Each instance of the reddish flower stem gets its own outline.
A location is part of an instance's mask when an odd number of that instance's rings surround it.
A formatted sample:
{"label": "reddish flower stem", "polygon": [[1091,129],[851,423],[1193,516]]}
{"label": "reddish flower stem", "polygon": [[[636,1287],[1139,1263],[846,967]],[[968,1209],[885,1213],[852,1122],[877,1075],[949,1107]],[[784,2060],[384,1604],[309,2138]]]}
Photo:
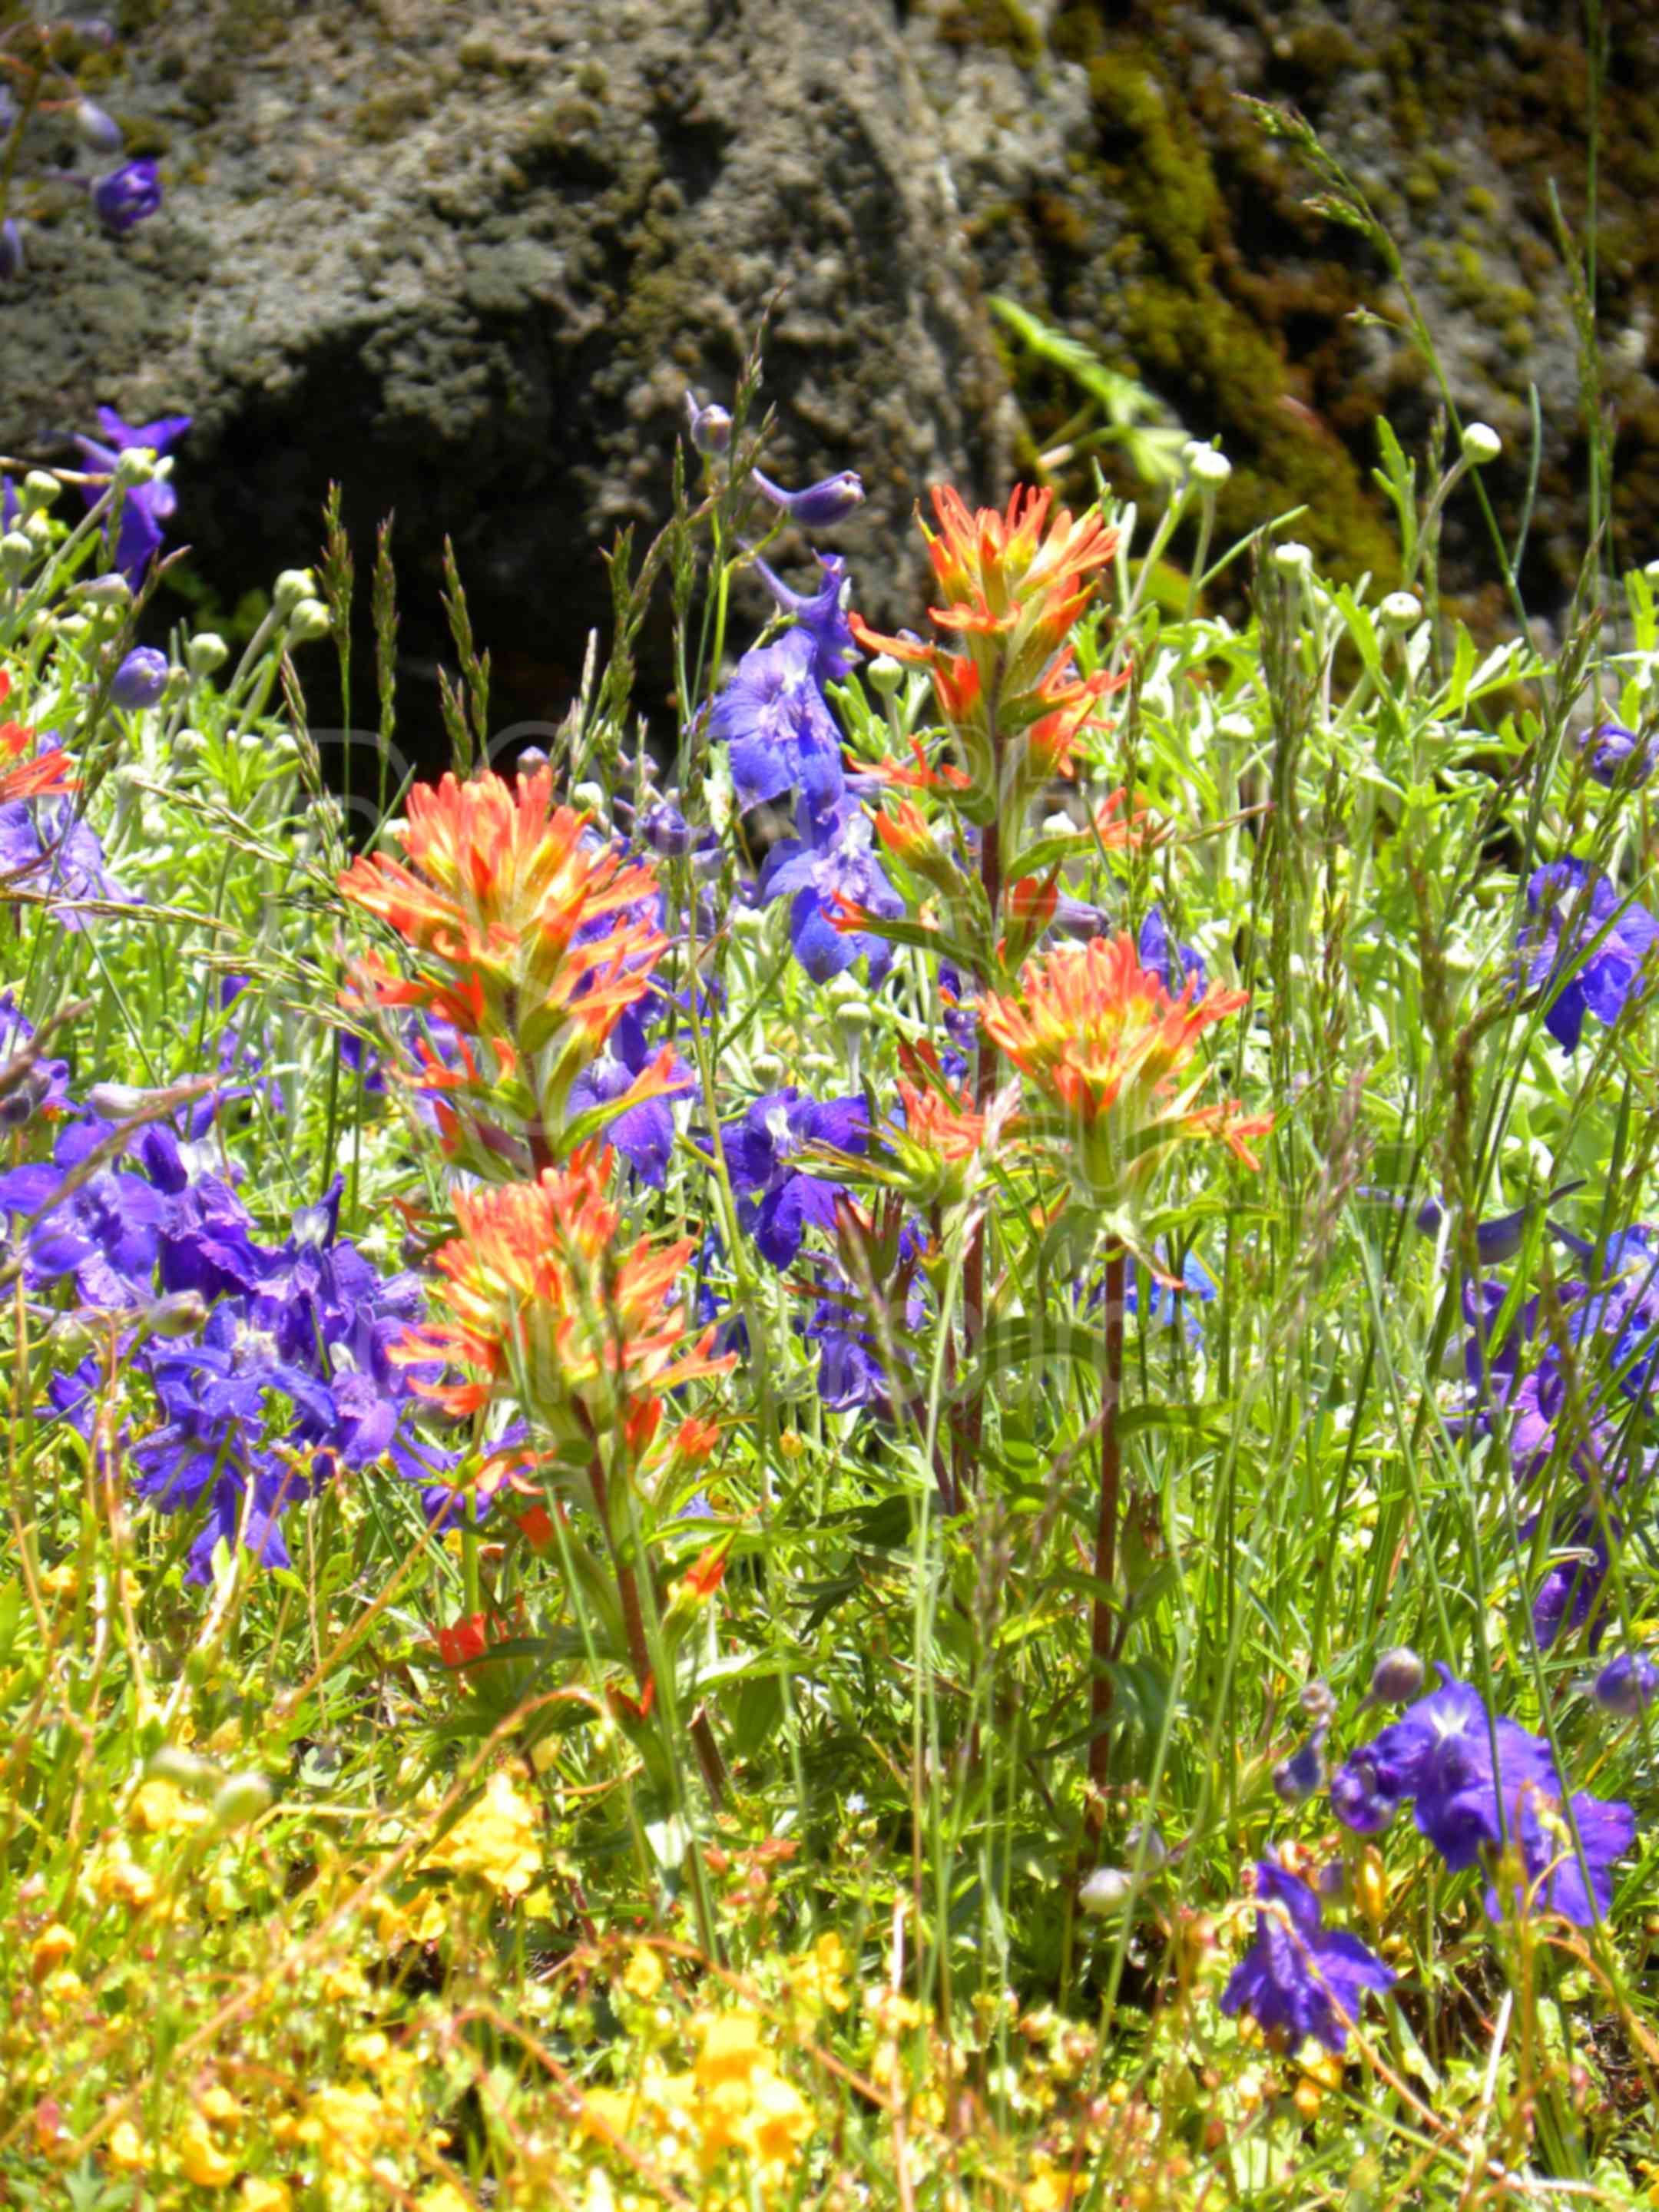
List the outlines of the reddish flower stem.
{"label": "reddish flower stem", "polygon": [[[1092,1602],[1091,1718],[1088,1773],[1094,1791],[1104,1791],[1109,1770],[1109,1721],[1115,1698],[1109,1667],[1115,1655],[1115,1602],[1110,1594],[1115,1574],[1116,1539],[1121,1482],[1121,1449],[1117,1417],[1121,1391],[1127,1269],[1125,1249],[1115,1242],[1108,1249],[1105,1283],[1105,1359],[1101,1388],[1100,1478],[1094,1569],[1097,1589]],[[1088,1829],[1097,1837],[1103,1807],[1097,1796],[1090,1806]]]}

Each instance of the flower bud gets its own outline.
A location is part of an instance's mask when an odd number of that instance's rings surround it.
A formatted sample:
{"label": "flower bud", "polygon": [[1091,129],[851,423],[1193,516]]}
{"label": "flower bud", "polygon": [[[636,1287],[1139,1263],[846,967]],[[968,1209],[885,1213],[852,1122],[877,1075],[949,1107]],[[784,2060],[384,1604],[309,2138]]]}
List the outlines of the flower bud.
{"label": "flower bud", "polygon": [[94,152],[111,154],[120,150],[123,143],[123,133],[119,126],[107,112],[89,99],[82,97],[75,112],[76,129],[83,143]]}
{"label": "flower bud", "polygon": [[892,656],[880,653],[869,662],[864,672],[865,679],[878,695],[885,698],[892,698],[904,684],[906,673],[902,665]]}
{"label": "flower bud", "polygon": [[1391,627],[1404,629],[1413,626],[1420,619],[1422,613],[1421,605],[1415,594],[1401,589],[1387,594],[1381,602],[1378,611],[1382,620]]}
{"label": "flower bud", "polygon": [[0,1096],[0,1127],[15,1129],[26,1126],[44,1100],[50,1087],[50,1079],[38,1066],[26,1073]]}
{"label": "flower bud", "polygon": [[319,641],[331,634],[332,620],[326,605],[317,599],[302,599],[294,607],[289,617],[288,641],[290,644]]}
{"label": "flower bud", "polygon": [[193,675],[204,678],[210,676],[225,665],[229,657],[229,647],[223,638],[213,632],[203,632],[192,638],[185,648],[185,663]]}
{"label": "flower bud", "polygon": [[215,1823],[222,1829],[240,1828],[255,1822],[270,1807],[275,1795],[266,1776],[256,1771],[248,1771],[229,1777],[214,1795],[210,1809]]}
{"label": "flower bud", "polygon": [[1461,448],[1463,459],[1472,467],[1480,467],[1496,459],[1502,451],[1502,441],[1498,433],[1488,424],[1479,421],[1467,425],[1462,434]]}
{"label": "flower bud", "polygon": [[1315,1677],[1301,1690],[1298,1701],[1303,1711],[1315,1725],[1328,1723],[1335,1711],[1336,1701],[1328,1686],[1322,1678]]}
{"label": "flower bud", "polygon": [[1218,489],[1228,480],[1232,473],[1232,465],[1220,451],[1209,444],[1190,443],[1185,450],[1185,457],[1194,479],[1206,489]]}
{"label": "flower bud", "polygon": [[520,754],[515,765],[519,775],[531,775],[549,766],[549,756],[543,748],[527,745]]}
{"label": "flower bud", "polygon": [[1312,555],[1307,545],[1298,541],[1285,541],[1275,547],[1272,556],[1273,566],[1280,574],[1288,577],[1302,576],[1310,573],[1312,567]]}
{"label": "flower bud", "polygon": [[142,446],[122,448],[117,454],[111,477],[112,484],[119,489],[129,489],[157,481],[162,473],[160,458],[154,450]]}
{"label": "flower bud", "polygon": [[757,489],[804,529],[825,528],[842,520],[863,501],[865,495],[861,479],[855,471],[842,471],[794,492],[785,491],[757,469],[752,475]]}
{"label": "flower bud", "polygon": [[1111,1915],[1123,1910],[1135,1889],[1133,1875],[1126,1869],[1104,1866],[1095,1870],[1081,1883],[1077,1901],[1085,1911],[1097,1916]]}
{"label": "flower bud", "polygon": [[1323,1747],[1327,1729],[1322,1723],[1313,1730],[1306,1742],[1274,1768],[1272,1778],[1274,1790],[1283,1802],[1290,1806],[1302,1802],[1322,1785],[1326,1774]]}
{"label": "flower bud", "polygon": [[1425,1675],[1424,1662],[1408,1646],[1392,1648],[1379,1657],[1374,1668],[1368,1692],[1370,1701],[1387,1704],[1406,1704],[1416,1697],[1422,1688]]}
{"label": "flower bud", "polygon": [[60,495],[64,488],[58,478],[46,471],[32,470],[26,475],[19,495],[21,506],[26,514],[51,507]]}
{"label": "flower bud", "polygon": [[207,739],[200,730],[186,726],[177,732],[172,741],[172,753],[174,759],[182,763],[200,758],[207,750]]}
{"label": "flower bud", "polygon": [[10,281],[21,274],[27,265],[21,232],[15,218],[8,217],[0,225],[0,282]]}
{"label": "flower bud", "polygon": [[17,581],[26,574],[36,558],[36,550],[30,539],[21,532],[12,531],[0,538],[0,571],[9,580]]}
{"label": "flower bud", "polygon": [[660,856],[671,858],[682,857],[691,849],[696,835],[682,811],[670,801],[663,800],[641,811],[635,825],[640,838]]}
{"label": "flower bud", "polygon": [[1150,1823],[1136,1823],[1127,1831],[1124,1840],[1126,1854],[1132,1857],[1142,1857],[1148,1868],[1160,1867],[1169,1860],[1169,1850],[1157,1827]]}
{"label": "flower bud", "polygon": [[695,449],[707,459],[724,454],[729,447],[732,421],[729,412],[722,407],[714,404],[701,408],[689,388],[684,395],[690,440]]}
{"label": "flower bud", "polygon": [[[220,1774],[212,1763],[180,1745],[163,1744],[148,1759],[144,1770],[146,1779],[166,1781],[181,1790],[199,1794],[217,1783]],[[191,1659],[199,1656],[192,1650]]]}
{"label": "flower bud", "polygon": [[143,1320],[148,1334],[166,1340],[178,1340],[194,1333],[204,1324],[208,1316],[208,1308],[201,1294],[192,1289],[164,1296],[152,1303],[145,1310]]}
{"label": "flower bud", "polygon": [[163,195],[157,165],[152,159],[132,161],[98,179],[92,186],[92,205],[100,220],[112,234],[122,235],[160,210]]}
{"label": "flower bud", "polygon": [[284,570],[279,574],[273,586],[272,601],[275,611],[280,616],[289,616],[301,601],[317,597],[317,584],[309,568]]}
{"label": "flower bud", "polygon": [[96,608],[124,611],[131,605],[132,598],[131,589],[125,577],[118,572],[110,572],[89,579],[76,586],[74,595],[81,601]]}
{"label": "flower bud", "polygon": [[125,657],[112,679],[110,695],[113,703],[124,710],[136,711],[152,707],[161,698],[171,671],[166,655],[153,647],[137,647]]}
{"label": "flower bud", "polygon": [[1659,1667],[1642,1654],[1622,1654],[1609,1662],[1596,1677],[1593,1693],[1596,1701],[1606,1711],[1621,1717],[1634,1716],[1659,1695]]}
{"label": "flower bud", "polygon": [[104,1082],[94,1085],[87,1091],[85,1102],[88,1109],[100,1119],[117,1121],[128,1118],[140,1112],[155,1093],[136,1086],[113,1082]]}

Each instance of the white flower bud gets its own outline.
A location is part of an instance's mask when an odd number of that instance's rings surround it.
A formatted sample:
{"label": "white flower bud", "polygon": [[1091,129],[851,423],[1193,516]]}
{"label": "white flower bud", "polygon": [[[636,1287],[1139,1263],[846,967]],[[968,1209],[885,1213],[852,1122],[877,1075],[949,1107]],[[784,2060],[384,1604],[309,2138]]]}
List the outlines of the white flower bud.
{"label": "white flower bud", "polygon": [[579,808],[597,817],[603,817],[605,808],[605,794],[601,786],[592,781],[585,781],[572,787],[570,796],[573,804]]}
{"label": "white flower bud", "polygon": [[1502,451],[1502,439],[1491,426],[1480,422],[1468,424],[1463,432],[1461,448],[1463,459],[1470,466],[1480,467],[1496,459]]}
{"label": "white flower bud", "polygon": [[131,604],[132,595],[131,589],[125,577],[118,572],[110,572],[90,579],[75,587],[76,597],[94,606],[124,611]]}
{"label": "white flower bud", "polygon": [[1122,1910],[1133,1894],[1134,1885],[1132,1875],[1125,1869],[1103,1866],[1093,1871],[1081,1885],[1079,1893],[1079,1903],[1085,1912],[1102,1916],[1114,1914]]}
{"label": "white flower bud", "polygon": [[1213,447],[1200,444],[1188,448],[1187,458],[1193,477],[1202,486],[1218,488],[1231,477],[1232,466],[1224,455]]}
{"label": "white flower bud", "polygon": [[317,599],[302,599],[295,604],[289,616],[288,641],[292,644],[321,640],[331,634],[331,620],[326,605]]}
{"label": "white flower bud", "polygon": [[1308,545],[1298,541],[1285,541],[1274,547],[1272,557],[1274,567],[1280,574],[1288,577],[1306,575],[1312,568],[1312,556]]}
{"label": "white flower bud", "polygon": [[27,537],[20,532],[13,531],[0,538],[0,571],[11,581],[17,581],[26,574],[36,558],[36,550]]}
{"label": "white flower bud", "polygon": [[273,606],[280,617],[291,614],[301,602],[316,599],[317,585],[310,569],[289,569],[279,573],[273,587]]}
{"label": "white flower bud", "polygon": [[57,477],[43,471],[31,471],[26,475],[19,495],[20,503],[25,514],[52,507],[64,488]]}
{"label": "white flower bud", "polygon": [[158,457],[152,449],[145,447],[128,447],[117,453],[111,479],[116,487],[125,489],[144,485],[157,480],[161,472]]}
{"label": "white flower bud", "polygon": [[890,697],[896,694],[905,681],[905,671],[902,665],[892,656],[884,653],[872,659],[864,671],[865,678],[872,689],[883,697]]}
{"label": "white flower bud", "polygon": [[1378,611],[1382,620],[1390,626],[1403,629],[1413,626],[1423,614],[1421,605],[1415,594],[1401,589],[1387,594],[1381,602]]}

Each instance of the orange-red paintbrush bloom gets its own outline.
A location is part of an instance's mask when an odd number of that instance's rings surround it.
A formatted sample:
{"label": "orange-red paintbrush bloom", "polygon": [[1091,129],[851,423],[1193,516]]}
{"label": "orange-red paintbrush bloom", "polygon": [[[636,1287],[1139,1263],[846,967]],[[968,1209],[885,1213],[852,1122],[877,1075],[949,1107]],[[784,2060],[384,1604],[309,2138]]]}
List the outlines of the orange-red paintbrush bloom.
{"label": "orange-red paintbrush bloom", "polygon": [[1028,792],[1053,775],[1068,775],[1078,739],[1093,724],[1097,703],[1123,679],[1103,670],[1084,678],[1076,672],[1067,643],[1071,629],[1092,599],[1096,573],[1115,557],[1118,536],[1094,510],[1076,520],[1064,508],[1050,516],[1050,491],[1017,488],[1006,510],[969,510],[954,489],[935,486],[932,495],[940,532],[924,531],[944,603],[928,610],[936,626],[963,638],[962,651],[875,633],[854,614],[849,622],[860,646],[931,670],[939,710],[962,744],[984,814],[1014,793]]}
{"label": "orange-red paintbrush bloom", "polygon": [[1174,999],[1157,975],[1142,967],[1133,937],[1126,933],[1055,951],[1024,967],[1018,994],[987,994],[981,1007],[981,1024],[1047,1103],[1051,1126],[1070,1139],[1073,1163],[1079,1184],[1097,1203],[1133,1206],[1175,1146],[1190,1138],[1219,1138],[1245,1164],[1256,1165],[1246,1141],[1271,1129],[1272,1115],[1246,1117],[1236,1102],[1200,1105],[1204,1073],[1182,1087],[1203,1030],[1245,1004],[1245,994],[1212,985],[1200,999],[1188,988]]}
{"label": "orange-red paintbrush bloom", "polygon": [[406,1364],[438,1359],[468,1371],[463,1380],[416,1385],[453,1414],[471,1414],[495,1399],[511,1400],[555,1443],[586,1456],[597,1438],[625,1435],[638,1453],[655,1431],[664,1395],[691,1378],[727,1372],[733,1360],[712,1357],[714,1330],[692,1334],[678,1298],[695,1239],[652,1248],[623,1233],[619,1212],[607,1194],[612,1162],[609,1150],[590,1145],[532,1182],[458,1193],[454,1203],[460,1233],[440,1249],[434,1263],[445,1280],[442,1316],[407,1337],[398,1356]]}
{"label": "orange-red paintbrush bloom", "polygon": [[404,857],[359,858],[340,879],[346,897],[387,922],[409,945],[411,973],[394,977],[377,958],[362,963],[358,974],[377,1004],[421,1006],[492,1047],[503,1078],[521,1077],[537,1111],[550,1127],[561,1117],[574,1079],[602,1050],[623,1015],[651,991],[651,971],[667,944],[656,923],[657,877],[648,863],[626,860],[589,830],[586,817],[553,803],[551,769],[543,769],[509,785],[491,772],[412,790],[401,841]]}
{"label": "orange-red paintbrush bloom", "polygon": [[[78,787],[70,774],[70,760],[56,747],[31,754],[36,733],[30,727],[9,720],[0,723],[0,804],[72,791]],[[0,670],[0,705],[8,698],[11,687],[9,675]]]}

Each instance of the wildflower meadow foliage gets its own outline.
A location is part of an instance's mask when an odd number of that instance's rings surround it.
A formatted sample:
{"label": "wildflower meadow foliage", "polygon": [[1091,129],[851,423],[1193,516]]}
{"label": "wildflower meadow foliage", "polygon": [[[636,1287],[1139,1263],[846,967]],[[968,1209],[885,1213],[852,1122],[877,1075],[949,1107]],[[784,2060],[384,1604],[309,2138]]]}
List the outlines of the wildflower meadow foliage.
{"label": "wildflower meadow foliage", "polygon": [[[857,476],[773,482],[752,361],[728,408],[690,396],[671,524],[642,556],[617,550],[617,623],[556,726],[494,742],[488,678],[451,566],[450,769],[418,775],[396,753],[395,577],[375,560],[379,737],[311,729],[304,654],[331,639],[351,706],[355,559],[331,501],[315,569],[285,573],[244,653],[156,619],[188,419],[100,416],[76,467],[8,471],[0,610],[0,1170],[9,1416],[0,1624],[0,2197],[20,2205],[309,2207],[1083,2206],[1650,2201],[1659,2174],[1654,1839],[1659,1613],[1651,1486],[1659,1290],[1650,760],[1659,651],[1655,577],[1588,568],[1562,642],[1475,638],[1435,593],[1434,532],[1492,447],[1471,431],[1443,469],[1382,438],[1400,575],[1328,582],[1277,524],[1211,558],[1221,454],[1193,447],[1161,514],[1025,484],[994,506],[939,485],[920,512],[931,603],[866,620],[855,565],[822,542],[858,507]],[[630,658],[654,592],[671,622],[674,713],[641,721]],[[88,188],[114,233],[154,205],[139,163]]]}

